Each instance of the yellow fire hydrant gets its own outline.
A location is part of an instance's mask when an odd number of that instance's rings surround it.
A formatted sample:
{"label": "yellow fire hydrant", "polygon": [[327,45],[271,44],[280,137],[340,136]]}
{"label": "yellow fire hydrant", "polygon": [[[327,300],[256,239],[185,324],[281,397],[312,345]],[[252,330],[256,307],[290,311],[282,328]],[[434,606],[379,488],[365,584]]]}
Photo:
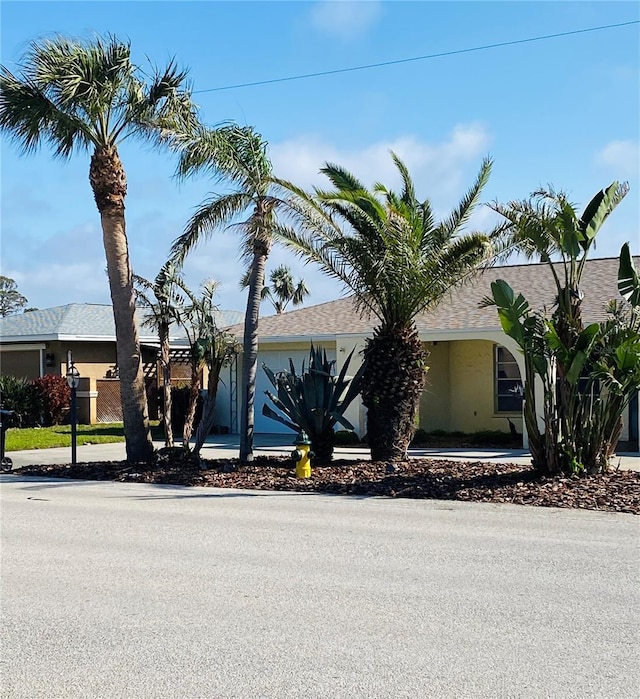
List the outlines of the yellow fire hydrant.
{"label": "yellow fire hydrant", "polygon": [[293,444],[297,447],[292,453],[292,457],[296,462],[296,478],[311,478],[311,458],[313,458],[314,454],[311,450],[311,443],[307,434],[302,430]]}

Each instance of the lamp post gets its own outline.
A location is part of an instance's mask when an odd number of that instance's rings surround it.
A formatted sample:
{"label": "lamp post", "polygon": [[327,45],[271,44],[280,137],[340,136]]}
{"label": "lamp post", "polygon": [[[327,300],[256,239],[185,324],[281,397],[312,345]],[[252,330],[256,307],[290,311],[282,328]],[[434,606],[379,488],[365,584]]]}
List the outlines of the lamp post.
{"label": "lamp post", "polygon": [[71,391],[71,456],[73,466],[77,463],[77,412],[76,391],[79,385],[80,375],[73,362],[71,351],[69,349],[67,357],[67,368],[66,379]]}

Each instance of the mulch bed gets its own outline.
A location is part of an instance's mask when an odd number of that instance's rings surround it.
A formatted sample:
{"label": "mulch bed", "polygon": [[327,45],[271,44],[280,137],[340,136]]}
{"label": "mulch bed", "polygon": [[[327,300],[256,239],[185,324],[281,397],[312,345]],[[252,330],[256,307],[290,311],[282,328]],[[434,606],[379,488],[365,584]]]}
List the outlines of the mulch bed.
{"label": "mulch bed", "polygon": [[314,492],[347,495],[488,502],[582,509],[640,514],[640,472],[617,470],[599,476],[574,478],[559,477],[547,478],[537,476],[534,471],[521,465],[484,462],[462,462],[434,459],[416,459],[394,464],[381,462],[337,460],[328,466],[313,466],[311,479],[297,480],[292,461],[281,457],[257,457],[251,465],[240,465],[236,459],[206,460],[196,463],[178,460],[162,459],[152,466],[122,462],[103,462],[25,467],[12,472],[19,475],[92,480],[101,480],[280,491]]}

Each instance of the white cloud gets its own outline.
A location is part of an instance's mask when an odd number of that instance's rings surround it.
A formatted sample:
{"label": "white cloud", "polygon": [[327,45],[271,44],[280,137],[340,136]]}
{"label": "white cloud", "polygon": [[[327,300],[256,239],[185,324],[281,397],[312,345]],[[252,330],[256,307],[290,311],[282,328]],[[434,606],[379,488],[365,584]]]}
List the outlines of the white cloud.
{"label": "white cloud", "polygon": [[271,146],[271,155],[275,171],[280,177],[290,180],[303,187],[328,185],[326,178],[318,172],[325,162],[337,163],[346,168],[362,180],[366,187],[379,181],[390,187],[397,187],[400,181],[396,168],[390,156],[390,151],[394,151],[407,166],[414,180],[418,197],[432,199],[436,206],[448,206],[468,188],[490,144],[489,132],[480,123],[457,125],[445,141],[433,143],[425,142],[413,136],[403,136],[391,141],[379,142],[358,150],[338,148],[314,138],[301,137]]}
{"label": "white cloud", "polygon": [[311,22],[316,29],[323,33],[343,40],[347,40],[365,34],[370,27],[374,25],[381,15],[382,8],[381,3],[373,0],[324,0],[314,4],[310,12]]}
{"label": "white cloud", "polygon": [[67,264],[51,260],[34,267],[26,273],[16,270],[9,274],[18,284],[19,291],[28,298],[30,307],[45,308],[76,302],[81,303],[110,303],[108,280],[105,270],[106,264],[101,261],[71,263]]}
{"label": "white cloud", "polygon": [[630,140],[620,141],[613,141],[609,143],[596,154],[596,159],[598,163],[613,171],[619,177],[629,177],[638,176],[640,169],[640,143]]}

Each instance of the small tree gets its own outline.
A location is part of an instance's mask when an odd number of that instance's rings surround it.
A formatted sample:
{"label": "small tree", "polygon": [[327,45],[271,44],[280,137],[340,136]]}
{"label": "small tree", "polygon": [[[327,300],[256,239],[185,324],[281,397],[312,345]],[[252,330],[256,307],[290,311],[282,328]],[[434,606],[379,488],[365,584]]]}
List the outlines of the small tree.
{"label": "small tree", "polygon": [[163,381],[163,417],[165,440],[165,447],[172,448],[174,443],[171,415],[172,411],[171,371],[170,350],[170,331],[171,325],[180,321],[180,314],[184,304],[184,297],[182,293],[186,287],[178,270],[172,262],[168,261],[163,266],[153,282],[136,275],[134,277],[138,304],[148,312],[143,324],[153,328],[158,332],[160,347],[160,359]]}
{"label": "small tree", "polygon": [[290,371],[283,371],[276,374],[263,363],[263,369],[277,392],[277,395],[269,391],[264,392],[281,414],[276,413],[268,404],[263,405],[262,414],[280,423],[297,432],[304,431],[309,436],[316,458],[321,462],[327,462],[331,460],[335,443],[334,426],[339,423],[348,430],[354,430],[353,426],[344,416],[345,411],[359,393],[364,368],[363,364],[353,378],[346,378],[353,351],[349,354],[338,376],[334,376],[335,360],[328,361],[325,350],[311,346],[307,370],[303,361],[301,374],[297,374],[290,358]]}
{"label": "small tree", "polygon": [[181,321],[189,340],[191,351],[191,382],[188,408],[183,431],[183,443],[185,450],[189,451],[189,442],[192,437],[198,399],[201,387],[203,370],[206,365],[209,371],[207,395],[204,402],[202,416],[196,432],[193,453],[198,455],[215,420],[215,405],[218,383],[221,370],[235,353],[239,352],[240,346],[231,335],[221,332],[217,325],[216,316],[218,309],[214,302],[214,297],[218,284],[213,280],[209,280],[202,284],[200,298],[184,288],[190,302],[184,309]]}
{"label": "small tree", "polygon": [[5,276],[0,275],[0,316],[5,317],[9,315],[17,313],[25,307],[28,302],[27,298],[18,292],[15,280]]}

